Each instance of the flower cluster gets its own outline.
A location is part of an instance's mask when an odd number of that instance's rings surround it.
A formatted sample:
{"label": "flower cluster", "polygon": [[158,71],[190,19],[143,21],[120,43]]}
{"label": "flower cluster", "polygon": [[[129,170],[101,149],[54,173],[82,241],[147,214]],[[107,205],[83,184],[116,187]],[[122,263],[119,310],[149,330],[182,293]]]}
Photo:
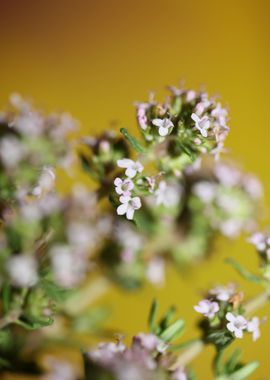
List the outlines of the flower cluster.
{"label": "flower cluster", "polygon": [[132,338],[132,342],[129,348],[120,341],[116,343],[102,343],[96,348],[86,353],[86,367],[89,374],[87,379],[94,379],[91,375],[92,368],[99,366],[99,369],[94,376],[96,380],[102,379],[104,372],[110,374],[118,380],[136,380],[139,378],[146,380],[188,380],[188,375],[181,367],[170,371],[170,366],[171,360],[166,343],[153,334],[148,334],[140,333]]}
{"label": "flower cluster", "polygon": [[254,219],[254,215],[256,215],[256,206],[259,199],[261,199],[263,193],[261,184],[255,176],[241,172],[238,168],[230,164],[220,162],[214,166],[212,170],[204,177],[199,173],[196,179],[196,174],[191,186],[192,198],[191,196],[190,207],[200,207],[202,212],[208,220],[212,228],[219,231],[224,235],[228,237],[237,237],[241,231],[248,231],[253,230],[256,226]]}
{"label": "flower cluster", "polygon": [[125,169],[125,174],[127,178],[123,179],[118,177],[114,180],[115,190],[118,195],[120,195],[119,200],[121,204],[117,209],[117,215],[126,215],[126,219],[133,220],[135,210],[141,209],[141,201],[140,197],[134,196],[135,188],[134,181],[138,180],[138,176],[144,169],[142,164],[138,161],[134,162],[133,160],[129,159],[122,159],[117,161],[118,166]]}
{"label": "flower cluster", "polygon": [[233,284],[229,284],[228,286],[217,286],[209,291],[206,298],[201,301],[193,308],[199,313],[206,317],[208,321],[207,325],[203,325],[205,337],[206,340],[213,340],[214,343],[218,345],[222,339],[224,343],[229,342],[234,338],[242,338],[244,332],[251,333],[254,341],[260,337],[260,322],[259,318],[255,316],[250,319],[248,319],[244,316],[245,308],[243,301],[243,294],[238,292]]}
{"label": "flower cluster", "polygon": [[149,102],[136,104],[137,121],[142,134],[147,144],[152,144],[158,142],[163,142],[167,137],[172,156],[181,155],[185,153],[194,155],[192,160],[202,154],[209,152],[217,157],[223,149],[225,140],[229,130],[228,123],[228,113],[227,109],[222,107],[214,98],[210,98],[206,92],[198,92],[181,88],[170,87],[171,94],[163,104],[155,101],[152,95]]}

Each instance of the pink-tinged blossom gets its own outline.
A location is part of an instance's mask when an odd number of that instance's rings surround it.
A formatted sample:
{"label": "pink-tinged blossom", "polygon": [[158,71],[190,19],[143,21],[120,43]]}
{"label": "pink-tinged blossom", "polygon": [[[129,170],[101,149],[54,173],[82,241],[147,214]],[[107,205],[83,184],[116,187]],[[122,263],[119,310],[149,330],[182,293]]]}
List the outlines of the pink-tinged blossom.
{"label": "pink-tinged blossom", "polygon": [[142,333],[140,333],[133,337],[132,344],[132,349],[143,349],[150,352],[154,352],[156,351],[161,353],[165,351],[167,347],[167,345],[155,335],[150,333],[148,334]]}
{"label": "pink-tinged blossom", "polygon": [[214,199],[216,195],[216,191],[217,189],[215,184],[207,181],[200,181],[193,186],[192,192],[205,203],[211,203]]}
{"label": "pink-tinged blossom", "polygon": [[247,320],[241,315],[234,315],[233,313],[229,312],[227,313],[226,314],[226,318],[229,323],[227,323],[227,329],[235,335],[235,337],[241,339],[243,336],[243,331],[247,329]]}
{"label": "pink-tinged blossom", "polygon": [[266,241],[266,235],[260,232],[255,232],[248,240],[249,242],[255,246],[258,251],[263,251],[265,250],[267,246]]}
{"label": "pink-tinged blossom", "polygon": [[155,192],[156,200],[156,204],[159,205],[163,205],[166,207],[172,207],[176,205],[179,201],[181,197],[182,193],[182,189],[176,184],[168,184],[164,181],[160,181],[158,188]]}
{"label": "pink-tinged blossom", "polygon": [[134,184],[132,180],[128,178],[123,180],[121,178],[117,177],[114,181],[115,189],[116,193],[120,195],[128,196],[131,195],[131,190],[133,190],[134,186]]}
{"label": "pink-tinged blossom", "polygon": [[232,296],[235,293],[236,289],[235,285],[234,284],[230,284],[227,286],[217,286],[214,288],[210,290],[209,294],[215,296],[217,300],[227,302]]}
{"label": "pink-tinged blossom", "polygon": [[182,368],[178,368],[177,370],[172,373],[172,380],[188,380],[187,374],[185,372]]}
{"label": "pink-tinged blossom", "polygon": [[254,199],[256,200],[262,198],[263,194],[263,188],[261,183],[255,176],[251,175],[247,175],[243,180],[243,185],[248,194]]}
{"label": "pink-tinged blossom", "polygon": [[146,130],[148,125],[147,124],[147,118],[146,111],[149,106],[147,103],[139,103],[137,107],[137,120],[140,127],[144,130]]}
{"label": "pink-tinged blossom", "polygon": [[242,173],[236,168],[229,165],[224,164],[220,163],[215,166],[215,175],[221,184],[222,184],[227,187],[233,187],[238,185],[241,181]]}
{"label": "pink-tinged blossom", "polygon": [[132,161],[134,160],[124,158],[124,159],[119,160],[118,159],[117,164],[120,168],[124,168],[126,169],[125,172],[126,176],[130,178],[134,178],[137,174],[142,172],[144,168],[142,164],[138,161]]}
{"label": "pink-tinged blossom", "polygon": [[220,103],[217,103],[216,107],[211,111],[211,116],[215,118],[222,126],[226,126],[226,121],[228,114],[228,113],[227,109],[223,108],[222,107]]}
{"label": "pink-tinged blossom", "polygon": [[208,130],[210,127],[210,121],[207,116],[200,118],[197,114],[193,113],[191,116],[192,119],[195,123],[195,128],[200,131],[201,135],[206,138],[208,135]]}
{"label": "pink-tinged blossom", "polygon": [[258,317],[253,317],[249,322],[248,320],[247,327],[247,331],[251,333],[252,333],[252,337],[253,341],[256,341],[260,336],[260,330],[259,325],[260,327],[260,321]]}
{"label": "pink-tinged blossom", "polygon": [[117,209],[117,214],[120,215],[125,215],[126,213],[126,217],[128,220],[132,220],[134,216],[134,212],[140,208],[141,208],[141,199],[138,197],[133,197],[133,198],[129,196],[125,197],[126,196],[121,196],[120,198],[120,202],[122,203]]}
{"label": "pink-tinged blossom", "polygon": [[213,302],[207,299],[204,299],[200,301],[198,305],[194,306],[195,311],[196,311],[199,313],[204,315],[204,316],[209,318],[212,319],[216,314],[219,310],[219,306],[217,302]]}
{"label": "pink-tinged blossom", "polygon": [[157,118],[152,120],[152,124],[158,127],[158,131],[159,135],[163,137],[169,134],[172,127],[173,129],[174,125],[170,119],[166,118],[162,119]]}

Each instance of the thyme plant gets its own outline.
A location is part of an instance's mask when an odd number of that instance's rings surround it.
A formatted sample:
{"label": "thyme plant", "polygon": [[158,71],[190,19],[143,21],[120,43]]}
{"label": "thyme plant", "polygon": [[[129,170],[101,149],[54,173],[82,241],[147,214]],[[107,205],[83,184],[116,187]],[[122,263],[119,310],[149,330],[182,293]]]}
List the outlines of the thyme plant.
{"label": "thyme plant", "polygon": [[[220,234],[233,240],[245,231],[259,253],[260,268],[257,274],[251,273],[232,258],[228,262],[246,279],[262,286],[266,290],[253,300],[245,302],[241,291],[232,283],[225,286],[219,285],[209,290],[193,309],[201,315],[201,336],[190,341],[182,341],[185,323],[182,319],[175,319],[175,307],[170,308],[161,319],[157,321],[157,301],[153,302],[149,318],[149,332],[136,334],[129,346],[120,338],[111,343],[103,343],[94,348],[83,347],[86,380],[134,380],[140,378],[146,380],[191,380],[196,378],[189,362],[207,345],[214,345],[216,353],[213,363],[214,378],[220,380],[246,379],[258,366],[258,361],[242,364],[238,350],[224,360],[225,349],[236,339],[250,333],[255,341],[259,338],[261,321],[252,313],[259,307],[265,304],[269,296],[270,237],[258,231],[257,221],[263,192],[261,184],[254,175],[242,172],[232,161],[223,159],[229,126],[228,110],[205,92],[171,87],[164,102],[157,102],[152,94],[147,102],[138,102],[135,106],[139,133],[136,137],[123,127],[119,133],[109,130],[98,136],[82,136],[75,141],[69,134],[78,128],[78,123],[68,114],[46,114],[34,108],[32,103],[13,93],[5,111],[0,113],[0,363],[2,372],[35,373],[48,380],[58,379],[73,380],[83,377],[67,362],[51,357],[47,374],[36,361],[24,354],[34,340],[33,353],[40,349],[47,338],[46,327],[57,321],[59,338],[74,346],[70,331],[97,332],[104,317],[104,309],[85,312],[86,306],[109,289],[112,281],[126,290],[141,288],[146,280],[155,285],[166,284],[165,267],[171,264],[177,265],[181,272],[188,265],[196,265],[211,253],[214,241]],[[73,175],[71,190],[64,194],[57,189],[57,177],[60,170],[69,176],[78,162],[95,183],[89,189]]]}

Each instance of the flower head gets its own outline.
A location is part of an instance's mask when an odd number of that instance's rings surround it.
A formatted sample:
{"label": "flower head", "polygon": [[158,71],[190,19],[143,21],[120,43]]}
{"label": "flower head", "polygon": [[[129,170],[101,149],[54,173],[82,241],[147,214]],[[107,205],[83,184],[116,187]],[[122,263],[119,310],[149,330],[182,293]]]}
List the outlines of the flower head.
{"label": "flower head", "polygon": [[236,338],[242,338],[243,336],[243,331],[247,329],[247,320],[241,315],[234,315],[233,313],[229,312],[227,313],[226,314],[226,319],[230,322],[226,325],[228,330],[234,334]]}
{"label": "flower head", "polygon": [[207,299],[203,299],[205,300],[201,300],[198,305],[194,306],[195,311],[202,314],[206,317],[210,318],[210,319],[214,317],[215,315],[219,310],[219,306],[217,302],[213,302]]}
{"label": "flower head", "polygon": [[170,129],[174,127],[174,125],[170,119],[166,118],[162,119],[158,118],[152,120],[152,124],[159,128],[158,129],[159,135],[163,137],[169,134],[170,130]]}
{"label": "flower head", "polygon": [[117,165],[121,168],[125,168],[125,174],[130,178],[134,178],[137,174],[142,172],[144,168],[142,164],[138,161],[132,161],[134,160],[124,158],[124,159],[119,160],[117,161]]}

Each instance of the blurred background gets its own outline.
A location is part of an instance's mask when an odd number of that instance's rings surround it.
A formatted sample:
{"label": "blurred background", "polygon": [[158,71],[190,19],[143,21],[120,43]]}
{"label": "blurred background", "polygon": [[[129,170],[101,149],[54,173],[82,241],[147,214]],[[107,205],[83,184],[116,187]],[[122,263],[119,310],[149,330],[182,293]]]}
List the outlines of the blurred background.
{"label": "blurred background", "polygon": [[[178,84],[180,80],[185,80],[186,86],[198,88],[203,84],[211,94],[220,94],[223,102],[229,106],[231,117],[231,132],[226,144],[234,159],[238,160],[245,170],[256,173],[265,187],[265,207],[262,224],[269,225],[270,185],[269,156],[270,126],[269,114],[270,60],[269,38],[270,28],[269,18],[270,4],[267,0],[214,1],[176,0],[139,0],[135,1],[119,0],[61,0],[53,1],[31,0],[0,0],[0,42],[1,50],[0,93],[0,105],[4,105],[10,93],[15,91],[34,99],[36,105],[49,110],[68,111],[81,122],[81,134],[95,134],[113,124],[135,129],[134,101],[147,99],[149,91],[153,90],[162,95],[167,84]],[[100,302],[110,304],[114,312],[106,325],[124,332],[129,338],[133,332],[146,331],[146,320],[150,302],[154,296],[159,298],[162,310],[173,303],[177,305],[180,314],[187,319],[187,338],[196,336],[193,326],[198,318],[192,307],[199,301],[201,290],[217,282],[225,282],[234,279],[245,286],[247,296],[251,296],[260,290],[243,283],[229,266],[223,263],[225,257],[233,255],[250,269],[257,264],[255,251],[243,238],[232,243],[221,238],[214,248],[214,253],[209,260],[190,270],[184,277],[172,269],[168,269],[166,286],[159,290],[147,285],[142,292],[126,293],[114,287]],[[256,372],[254,379],[270,379],[269,345],[270,337],[270,319],[263,328],[262,338],[254,344],[248,337],[238,345],[244,348],[244,360],[260,359],[261,367]],[[213,353],[209,348],[193,362],[199,379],[211,379],[210,362]],[[270,315],[270,306],[261,311],[260,315]]]}

